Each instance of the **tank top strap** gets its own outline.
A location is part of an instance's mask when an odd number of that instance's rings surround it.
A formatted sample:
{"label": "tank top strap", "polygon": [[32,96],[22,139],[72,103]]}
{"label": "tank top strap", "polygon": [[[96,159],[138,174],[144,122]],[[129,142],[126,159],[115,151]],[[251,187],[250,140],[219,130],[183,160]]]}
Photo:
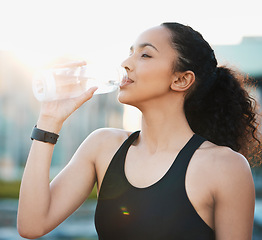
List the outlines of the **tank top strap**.
{"label": "tank top strap", "polygon": [[128,149],[132,143],[137,139],[140,133],[140,130],[139,130],[135,132],[134,132],[126,139],[125,144],[129,145],[128,146]]}
{"label": "tank top strap", "polygon": [[121,162],[124,164],[124,162],[127,152],[129,148],[132,144],[138,137],[140,132],[140,129],[139,131],[133,132],[122,144],[119,148],[115,155],[114,156],[111,162],[112,163],[117,160],[118,161],[117,165],[120,166],[122,165],[119,165],[119,158],[124,161]]}
{"label": "tank top strap", "polygon": [[118,167],[120,167],[120,170],[124,169],[125,160],[127,152],[129,148],[138,137],[140,133],[140,129],[139,131],[133,132],[122,144],[114,157],[112,161],[115,161],[115,159],[120,159],[122,163],[118,162]]}
{"label": "tank top strap", "polygon": [[126,155],[129,148],[136,139],[138,138],[140,131],[136,131],[131,134],[122,144],[117,151],[113,157],[108,167],[101,185],[99,196],[100,200],[101,199],[105,197],[103,196],[112,197],[118,193],[114,193],[116,188],[118,192],[121,192],[121,189],[125,189],[127,184],[125,180],[124,171],[124,167]]}
{"label": "tank top strap", "polygon": [[200,146],[202,143],[206,141],[206,139],[202,137],[197,134],[194,134],[191,138],[181,150],[178,154],[175,161],[175,166],[174,170],[178,172],[175,173],[183,177],[182,178],[181,180],[184,179],[187,169],[187,168],[192,157],[195,152]]}

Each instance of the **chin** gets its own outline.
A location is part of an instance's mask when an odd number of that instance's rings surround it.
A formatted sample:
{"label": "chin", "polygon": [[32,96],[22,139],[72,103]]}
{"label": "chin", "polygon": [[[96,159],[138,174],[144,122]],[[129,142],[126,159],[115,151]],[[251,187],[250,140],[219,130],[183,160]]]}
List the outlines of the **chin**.
{"label": "chin", "polygon": [[118,101],[123,104],[128,104],[129,101],[127,100],[131,97],[126,96],[128,95],[120,91],[118,94]]}
{"label": "chin", "polygon": [[120,91],[118,94],[118,101],[123,104],[130,105],[136,107],[136,105],[134,101],[135,97],[133,94],[131,97],[131,95],[124,92],[125,91]]}

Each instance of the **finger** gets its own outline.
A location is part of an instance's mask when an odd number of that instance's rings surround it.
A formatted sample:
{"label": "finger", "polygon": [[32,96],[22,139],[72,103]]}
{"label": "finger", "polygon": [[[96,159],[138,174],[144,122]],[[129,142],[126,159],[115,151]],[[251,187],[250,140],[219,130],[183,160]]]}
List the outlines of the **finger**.
{"label": "finger", "polygon": [[94,93],[98,88],[99,87],[92,87],[89,89],[84,93],[78,97],[76,99],[77,102],[76,107],[78,108],[84,103],[89,100],[93,97]]}

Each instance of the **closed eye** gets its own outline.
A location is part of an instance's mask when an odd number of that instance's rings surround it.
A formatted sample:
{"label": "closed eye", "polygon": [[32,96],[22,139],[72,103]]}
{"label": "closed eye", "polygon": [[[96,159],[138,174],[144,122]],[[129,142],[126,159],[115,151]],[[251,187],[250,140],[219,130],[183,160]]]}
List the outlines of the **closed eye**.
{"label": "closed eye", "polygon": [[147,54],[142,54],[141,57],[144,58],[150,58],[152,57]]}

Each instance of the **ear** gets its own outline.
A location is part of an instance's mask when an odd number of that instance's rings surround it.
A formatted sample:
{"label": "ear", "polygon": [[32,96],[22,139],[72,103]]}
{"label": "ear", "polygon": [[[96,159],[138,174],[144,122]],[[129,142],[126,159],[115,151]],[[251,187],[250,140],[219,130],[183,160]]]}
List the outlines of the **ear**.
{"label": "ear", "polygon": [[176,72],[174,75],[173,80],[171,85],[171,89],[175,91],[183,92],[189,89],[195,81],[195,76],[194,72],[187,70],[189,71],[181,72]]}

